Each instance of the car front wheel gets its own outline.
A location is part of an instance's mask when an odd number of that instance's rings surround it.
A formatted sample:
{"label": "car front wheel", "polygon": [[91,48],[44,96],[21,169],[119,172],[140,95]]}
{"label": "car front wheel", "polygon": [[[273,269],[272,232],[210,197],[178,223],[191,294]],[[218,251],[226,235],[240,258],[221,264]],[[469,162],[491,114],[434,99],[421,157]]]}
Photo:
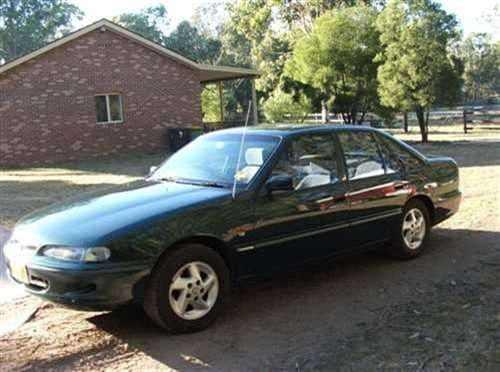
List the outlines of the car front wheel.
{"label": "car front wheel", "polygon": [[223,259],[217,252],[210,248],[199,244],[186,244],[165,254],[153,271],[149,280],[146,290],[144,304],[145,311],[155,323],[170,333],[185,333],[199,331],[208,327],[216,318],[222,309],[228,295],[230,286],[229,271]]}

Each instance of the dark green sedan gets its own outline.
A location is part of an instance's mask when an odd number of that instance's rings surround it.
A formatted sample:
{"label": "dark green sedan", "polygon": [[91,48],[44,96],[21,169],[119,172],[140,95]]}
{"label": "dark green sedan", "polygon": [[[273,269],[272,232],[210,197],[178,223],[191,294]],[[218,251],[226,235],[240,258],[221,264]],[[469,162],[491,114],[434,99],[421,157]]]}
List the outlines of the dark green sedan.
{"label": "dark green sedan", "polygon": [[293,126],[289,125],[228,129],[201,136],[174,154],[143,180],[60,203],[27,216],[18,223],[4,249],[10,276],[29,292],[51,301],[82,309],[107,309],[134,301],[143,304],[145,311],[158,325],[171,332],[190,332],[206,328],[222,310],[232,284],[246,278],[294,268],[304,264],[371,247],[381,247],[397,258],[408,259],[418,256],[425,247],[431,227],[457,212],[461,199],[457,164],[452,159],[444,157],[426,157],[407,145],[378,130],[354,126]]}

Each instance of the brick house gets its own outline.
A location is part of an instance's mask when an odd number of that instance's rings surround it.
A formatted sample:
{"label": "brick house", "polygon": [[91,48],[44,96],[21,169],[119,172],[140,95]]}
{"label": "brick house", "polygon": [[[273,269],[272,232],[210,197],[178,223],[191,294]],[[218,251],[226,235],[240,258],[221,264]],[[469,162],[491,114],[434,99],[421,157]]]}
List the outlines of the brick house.
{"label": "brick house", "polygon": [[199,64],[140,36],[107,20],[101,20],[62,38],[36,51],[0,66],[0,166],[41,164],[105,156],[121,153],[166,151],[167,128],[199,127],[201,123],[201,92],[203,84],[230,79],[257,77],[255,70],[230,67],[212,66]]}

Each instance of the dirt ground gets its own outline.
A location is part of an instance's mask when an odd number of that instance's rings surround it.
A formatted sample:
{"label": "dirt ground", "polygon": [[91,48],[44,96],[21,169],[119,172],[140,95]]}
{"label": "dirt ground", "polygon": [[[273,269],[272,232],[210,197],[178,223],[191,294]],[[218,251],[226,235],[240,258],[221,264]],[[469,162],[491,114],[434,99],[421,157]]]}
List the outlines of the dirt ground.
{"label": "dirt ground", "polygon": [[[109,313],[86,313],[69,310],[43,302],[32,320],[14,331],[0,336],[0,370],[123,370],[312,371],[357,371],[361,370],[418,371],[456,370],[467,371],[500,371],[500,130],[476,130],[466,135],[460,134],[460,127],[447,127],[431,132],[432,144],[416,146],[425,153],[450,155],[459,163],[464,200],[459,214],[434,229],[428,249],[416,260],[400,262],[373,253],[357,255],[236,288],[228,310],[211,329],[195,334],[169,337],[156,329],[139,308],[131,306]],[[143,174],[150,165],[158,163],[158,157],[102,163],[96,170],[92,164],[44,169],[0,171],[0,222],[11,226],[19,216],[34,207],[84,189],[122,182]],[[16,314],[26,314],[39,305],[39,300],[29,297],[0,306],[0,324]],[[397,132],[397,136],[410,142],[418,139],[417,133],[404,134]],[[44,180],[52,173],[51,188]]]}
{"label": "dirt ground", "polygon": [[165,156],[159,155],[123,157],[113,159],[86,161],[76,163],[62,164],[46,168],[0,169],[0,225],[11,228],[20,217],[32,211],[60,200],[80,193],[100,188],[111,187],[118,184],[132,181],[148,173],[150,166],[159,164]]}

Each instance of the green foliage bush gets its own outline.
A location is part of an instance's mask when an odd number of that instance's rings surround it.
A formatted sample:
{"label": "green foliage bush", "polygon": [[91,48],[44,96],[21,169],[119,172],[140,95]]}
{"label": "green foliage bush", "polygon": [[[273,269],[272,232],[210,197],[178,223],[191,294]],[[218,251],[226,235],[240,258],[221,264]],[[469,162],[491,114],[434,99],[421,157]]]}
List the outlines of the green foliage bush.
{"label": "green foliage bush", "polygon": [[292,94],[284,92],[280,89],[276,89],[264,103],[262,106],[265,116],[268,121],[273,123],[286,122],[303,122],[307,115],[311,113],[312,109],[311,101],[304,95],[300,94],[295,100]]}

